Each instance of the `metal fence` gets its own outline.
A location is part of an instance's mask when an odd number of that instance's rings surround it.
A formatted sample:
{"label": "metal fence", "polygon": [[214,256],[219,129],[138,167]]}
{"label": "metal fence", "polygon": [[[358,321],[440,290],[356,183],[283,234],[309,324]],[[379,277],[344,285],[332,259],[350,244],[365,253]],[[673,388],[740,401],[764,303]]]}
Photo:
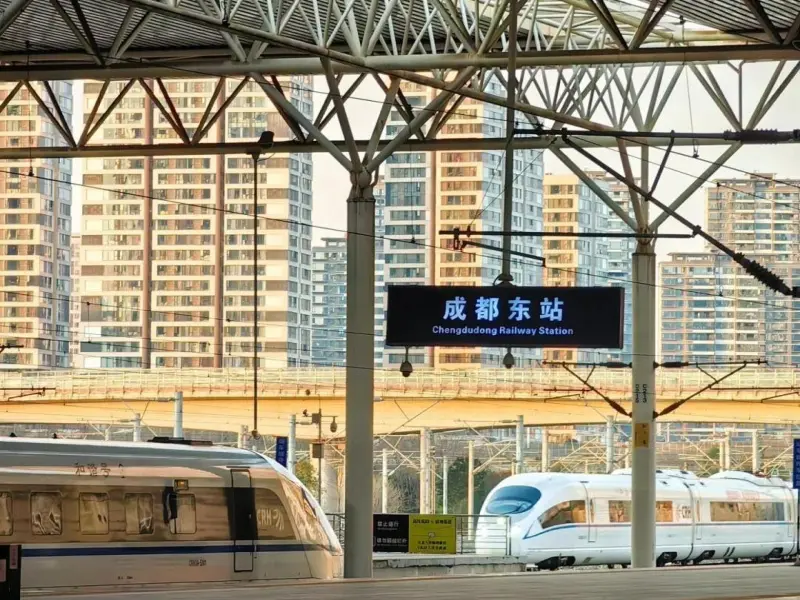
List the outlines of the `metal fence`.
{"label": "metal fence", "polygon": [[[510,519],[506,516],[480,515],[446,515],[456,517],[456,554],[477,554],[483,556],[511,556],[510,533]],[[344,513],[330,513],[326,515],[340,542],[344,548],[346,531]]]}

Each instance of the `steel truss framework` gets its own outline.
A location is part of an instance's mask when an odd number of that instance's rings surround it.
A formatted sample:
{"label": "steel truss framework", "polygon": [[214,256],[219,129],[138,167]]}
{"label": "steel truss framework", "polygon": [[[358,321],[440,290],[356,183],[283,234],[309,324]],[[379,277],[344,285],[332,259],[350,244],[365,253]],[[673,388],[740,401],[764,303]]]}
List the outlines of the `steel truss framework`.
{"label": "steel truss framework", "polygon": [[[507,107],[509,99],[491,80],[505,87],[509,53],[508,27],[514,5],[517,21],[515,108],[528,122],[590,130],[627,129],[633,133],[653,131],[675,92],[685,98],[687,86],[715,104],[733,130],[753,129],[796,75],[794,42],[800,23],[790,8],[756,10],[757,1],[727,0],[740,21],[708,23],[714,12],[709,10],[705,23],[723,31],[707,31],[680,21],[699,3],[686,0],[657,0],[610,9],[603,0],[501,0],[473,3],[461,0],[295,0],[291,3],[269,0],[166,0],[0,0],[0,80],[17,84],[0,103],[0,115],[23,89],[53,124],[62,142],[46,149],[20,146],[0,149],[0,160],[58,157],[243,153],[247,144],[213,141],[208,134],[245,85],[225,94],[225,76],[258,85],[280,112],[294,137],[276,142],[278,152],[328,152],[350,171],[357,163],[371,173],[394,151],[506,148],[507,139],[445,139],[440,134],[467,98]],[[176,134],[170,142],[136,146],[95,144],[93,138],[134,87],[142,88]],[[325,127],[348,116],[348,100],[371,95],[365,88],[377,84],[383,92],[381,116],[393,106],[407,122],[407,127],[391,140],[382,139],[383,121],[379,120],[369,140],[354,140],[346,124],[341,127],[344,139],[331,139]],[[76,78],[104,81],[99,98],[81,131],[72,131],[49,81]],[[199,124],[185,124],[162,82],[164,78],[217,78],[217,88]],[[324,75],[328,88],[314,118],[306,118],[288,98],[276,76],[302,73]],[[746,64],[752,61],[778,61],[769,92],[748,118],[738,90],[750,88]],[[428,106],[413,108],[398,85],[403,80],[439,90]],[[538,137],[514,142],[515,147],[552,148],[562,159],[563,140]],[[577,140],[578,145],[618,147],[616,138]],[[724,144],[724,139],[678,140],[675,145]],[[125,80],[118,94],[109,93],[109,80]],[[352,160],[361,151],[367,160]]]}
{"label": "steel truss framework", "polygon": [[[347,535],[345,577],[370,577],[373,402],[374,266],[375,204],[372,190],[380,165],[395,152],[414,149],[499,147],[506,150],[506,165],[512,164],[516,143],[509,131],[517,118],[535,127],[565,127],[596,131],[630,129],[631,137],[582,140],[533,137],[525,144],[549,149],[586,183],[635,233],[654,233],[668,216],[649,212],[668,158],[677,152],[670,141],[663,156],[651,156],[652,143],[635,136],[655,130],[676,90],[688,91],[688,103],[710,100],[734,131],[753,131],[796,77],[800,7],[795,0],[629,0],[612,6],[603,0],[182,0],[0,0],[0,80],[15,82],[13,93],[0,100],[0,114],[23,88],[63,138],[59,147],[2,149],[0,159],[30,159],[37,157],[242,153],[246,148],[206,141],[209,130],[229,104],[222,100],[226,77],[243,77],[261,89],[285,120],[293,139],[278,141],[275,151],[326,151],[350,173],[352,188],[348,199],[347,352],[346,420],[349,426],[346,457]],[[633,567],[653,567],[655,560],[655,380],[656,264],[652,237],[640,237],[633,259],[634,355],[632,374]],[[93,145],[93,137],[112,112],[98,104],[89,113],[83,132],[72,131],[50,81],[79,78],[102,80],[104,96],[111,80],[125,80],[124,91],[138,84],[175,132],[175,143],[155,146],[115,147]],[[439,135],[467,98],[507,108],[505,140],[444,140]],[[183,122],[162,81],[169,77],[196,78],[219,77],[218,90],[197,127]],[[613,174],[630,189],[630,210],[613,201],[564,150],[568,147],[605,168],[606,164],[587,149],[598,142],[618,152],[621,168]],[[359,142],[353,133],[347,104],[370,77],[384,93],[370,139]],[[309,118],[289,100],[279,75],[322,74],[329,89],[315,116]],[[742,146],[730,145],[668,205],[675,211]],[[742,91],[752,89],[746,64],[772,60],[771,75],[755,105],[750,107]],[[402,80],[437,90],[428,105],[414,110],[403,94]],[[408,123],[390,140],[381,139],[392,108]],[[511,178],[506,172],[505,221],[510,230]],[[325,127],[336,118],[343,139],[332,139]]]}

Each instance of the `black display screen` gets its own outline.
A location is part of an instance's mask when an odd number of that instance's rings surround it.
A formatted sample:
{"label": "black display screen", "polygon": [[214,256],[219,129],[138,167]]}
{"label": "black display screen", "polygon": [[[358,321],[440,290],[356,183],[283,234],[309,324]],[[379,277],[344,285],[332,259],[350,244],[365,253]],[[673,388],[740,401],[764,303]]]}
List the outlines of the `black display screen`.
{"label": "black display screen", "polygon": [[386,346],[397,346],[560,347],[621,349],[623,345],[623,323],[624,289],[620,287],[525,287],[503,286],[474,287],[458,286],[401,286],[389,285],[388,292]]}

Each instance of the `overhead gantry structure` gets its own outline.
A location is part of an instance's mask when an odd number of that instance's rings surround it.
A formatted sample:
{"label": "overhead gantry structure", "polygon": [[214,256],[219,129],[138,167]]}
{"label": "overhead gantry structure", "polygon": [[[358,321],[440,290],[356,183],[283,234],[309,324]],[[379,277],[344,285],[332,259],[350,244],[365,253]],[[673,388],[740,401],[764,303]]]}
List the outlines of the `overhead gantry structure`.
{"label": "overhead gantry structure", "polygon": [[[546,148],[590,186],[639,237],[634,260],[634,349],[632,415],[637,442],[633,451],[633,566],[654,565],[655,517],[655,452],[653,446],[655,326],[655,259],[652,236],[666,219],[746,143],[793,142],[797,135],[765,135],[755,130],[796,76],[800,5],[797,0],[389,0],[0,0],[0,81],[15,83],[10,94],[0,100],[0,113],[24,87],[63,139],[55,146],[0,148],[0,160],[62,157],[201,155],[247,152],[249,145],[207,139],[211,127],[230,104],[224,78],[238,78],[258,85],[283,116],[293,138],[274,141],[273,152],[327,152],[351,174],[352,189],[348,201],[347,437],[346,494],[347,543],[345,574],[349,577],[371,576],[371,507],[374,379],[373,370],[374,204],[372,189],[379,166],[395,151],[503,149],[508,165],[516,148]],[[95,144],[94,136],[132,85],[141,85],[176,134],[175,141],[130,145]],[[689,88],[689,102],[710,100],[729,127],[729,133],[654,136],[674,93],[684,103]],[[126,80],[119,94],[108,102],[106,85],[79,133],[65,117],[49,82],[58,79]],[[507,108],[505,137],[442,139],[440,134],[466,97]],[[700,145],[719,145],[724,150],[669,203],[655,203],[656,186],[669,158],[687,144],[696,152]],[[184,123],[161,80],[165,78],[219,78],[217,89],[199,123]],[[590,180],[572,156],[590,157],[602,147],[618,153],[618,178],[630,188],[630,211]],[[369,78],[384,91],[378,118],[369,140],[354,138],[347,102]],[[324,75],[329,93],[311,119],[290,102],[278,78],[288,74]],[[402,80],[438,90],[428,106],[414,107],[404,98]],[[408,124],[391,139],[383,139],[385,122],[394,108]],[[509,126],[526,121],[533,134],[515,137]],[[753,62],[768,63],[768,78],[754,77]],[[342,139],[329,137],[326,126],[336,119]],[[762,94],[753,103],[743,97],[757,86]],[[488,83],[493,79],[507,90],[501,95]],[[510,206],[512,189],[506,184],[504,204]],[[649,214],[650,204],[670,209]],[[571,133],[552,134],[565,126]],[[665,145],[663,156],[651,157]],[[651,178],[651,163],[659,168]]]}

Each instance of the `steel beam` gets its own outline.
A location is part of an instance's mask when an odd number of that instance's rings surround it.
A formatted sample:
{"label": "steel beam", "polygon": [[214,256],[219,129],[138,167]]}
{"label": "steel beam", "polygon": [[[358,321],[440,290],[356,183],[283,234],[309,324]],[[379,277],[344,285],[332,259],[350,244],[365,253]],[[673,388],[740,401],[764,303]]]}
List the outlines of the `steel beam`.
{"label": "steel beam", "polygon": [[[187,145],[178,143],[127,145],[88,145],[76,148],[66,146],[44,147],[18,147],[0,148],[0,160],[23,160],[47,158],[83,158],[192,156],[242,154],[252,145],[246,142],[211,142]],[[395,152],[502,150],[506,148],[507,142],[506,138],[451,138],[453,139],[409,140],[395,148]],[[276,155],[296,153],[328,153],[327,149],[315,141],[308,143],[293,141],[276,141],[272,150]],[[561,149],[570,148],[562,139],[548,138],[515,139],[512,146],[516,149]],[[577,138],[570,141],[582,148],[617,147],[617,139],[612,137],[593,137],[589,140]],[[722,139],[714,140],[700,140],[697,145],[704,146],[729,146],[730,142]],[[644,143],[651,147],[666,147],[669,140],[659,140],[649,140]],[[675,140],[674,147],[693,147],[691,139]],[[370,144],[369,140],[356,140],[356,147],[361,151],[366,151]],[[345,140],[331,140],[332,144],[345,152],[348,148]],[[380,150],[388,146],[394,139],[384,139],[377,143],[376,149]],[[636,138],[625,138],[628,144],[636,144]]]}
{"label": "steel beam", "polygon": [[[272,75],[325,75],[324,70],[318,58],[306,56],[290,56],[243,62],[227,60],[163,61],[149,63],[142,61],[120,61],[105,67],[72,59],[45,65],[14,64],[0,67],[0,82],[83,79],[100,81],[145,78],[169,78],[228,77],[243,76],[256,72]],[[614,50],[524,51],[517,54],[517,68],[530,67],[558,68],[574,66],[678,64],[691,63],[724,63],[741,60],[749,62],[764,61],[797,60],[797,51],[791,46],[780,46],[768,44],[726,44],[724,45],[635,49],[626,52]],[[508,53],[494,52],[484,55],[455,54],[353,57],[337,52],[337,58],[331,57],[333,73],[371,73],[400,75],[402,71],[427,73],[439,69],[459,69],[470,67],[488,69],[508,67]],[[317,51],[313,56],[324,55],[327,52]],[[10,58],[0,54],[0,62]]]}

